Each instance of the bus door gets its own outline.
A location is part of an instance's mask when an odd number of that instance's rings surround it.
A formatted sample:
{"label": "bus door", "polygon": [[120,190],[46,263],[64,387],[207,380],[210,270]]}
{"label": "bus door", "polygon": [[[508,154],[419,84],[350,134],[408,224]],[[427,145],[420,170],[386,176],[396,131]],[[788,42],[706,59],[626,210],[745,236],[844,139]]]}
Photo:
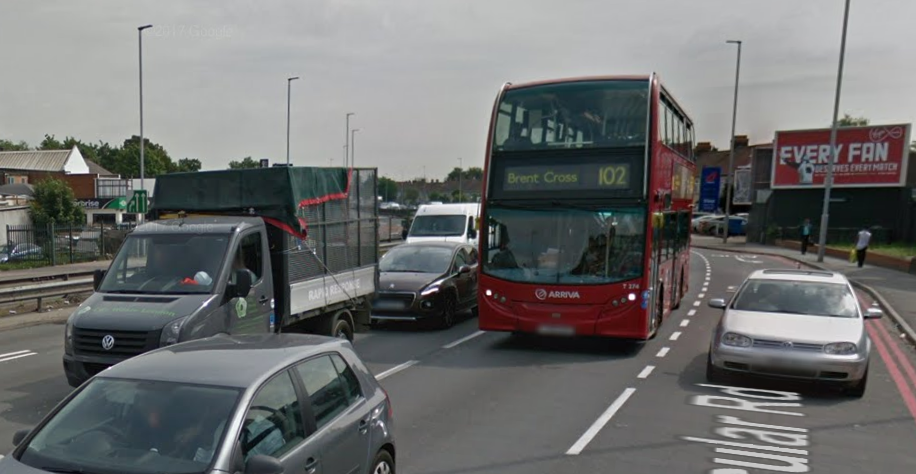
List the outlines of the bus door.
{"label": "bus door", "polygon": [[649,309],[649,322],[650,333],[657,328],[655,319],[658,312],[658,305],[663,304],[663,294],[661,293],[659,273],[661,261],[661,254],[662,248],[661,243],[662,221],[660,221],[662,213],[653,213],[649,224],[652,232],[650,255],[650,272],[648,281],[651,291],[651,295]]}

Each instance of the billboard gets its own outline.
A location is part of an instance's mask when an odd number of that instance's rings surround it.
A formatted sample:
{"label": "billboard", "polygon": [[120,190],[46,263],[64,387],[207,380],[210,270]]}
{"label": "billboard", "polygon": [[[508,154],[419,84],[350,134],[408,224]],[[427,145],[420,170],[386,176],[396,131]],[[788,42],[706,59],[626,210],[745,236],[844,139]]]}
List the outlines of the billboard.
{"label": "billboard", "polygon": [[734,176],[735,184],[733,191],[732,202],[733,205],[751,205],[752,178],[750,165],[736,168]]}
{"label": "billboard", "polygon": [[721,176],[721,167],[705,167],[702,169],[700,189],[699,211],[704,212],[715,212],[719,207],[720,188]]}
{"label": "billboard", "polygon": [[[843,127],[838,129],[836,142],[837,158],[834,166],[833,187],[895,187],[904,185],[909,152],[910,134],[910,124],[857,127]],[[786,188],[819,188],[823,187],[830,155],[830,129],[783,131],[776,132],[771,187],[775,189]]]}

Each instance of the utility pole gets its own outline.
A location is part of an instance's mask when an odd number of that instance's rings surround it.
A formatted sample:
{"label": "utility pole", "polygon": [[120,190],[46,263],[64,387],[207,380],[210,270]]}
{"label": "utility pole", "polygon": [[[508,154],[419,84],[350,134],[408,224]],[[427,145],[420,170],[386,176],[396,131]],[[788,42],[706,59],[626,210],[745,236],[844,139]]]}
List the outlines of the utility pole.
{"label": "utility pole", "polygon": [[822,263],[824,259],[829,219],[829,211],[830,199],[834,170],[834,164],[837,159],[836,141],[843,72],[846,43],[848,19],[850,6],[850,0],[846,0],[842,32],[841,43],[834,108],[830,139],[830,148],[831,158],[828,162],[827,167],[827,172],[824,183],[824,197],[819,236],[817,261]]}
{"label": "utility pole", "polygon": [[459,177],[458,196],[458,203],[462,202],[462,180],[463,170],[462,166],[463,166],[461,157],[458,158],[459,164],[459,174],[458,179]]}
{"label": "utility pole", "polygon": [[361,130],[357,128],[358,129],[353,129],[351,132],[351,137],[350,142],[351,140],[350,148],[351,158],[350,163],[351,167],[355,167],[355,133]]}

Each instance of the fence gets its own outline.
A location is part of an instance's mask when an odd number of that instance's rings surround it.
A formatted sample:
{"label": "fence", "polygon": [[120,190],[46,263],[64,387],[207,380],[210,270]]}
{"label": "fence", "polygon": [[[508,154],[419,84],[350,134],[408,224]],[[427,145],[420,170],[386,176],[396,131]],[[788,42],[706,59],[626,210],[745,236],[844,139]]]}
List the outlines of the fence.
{"label": "fence", "polygon": [[0,252],[0,264],[26,262],[48,265],[58,265],[92,261],[111,258],[117,250],[133,225],[124,224],[116,227],[106,226],[102,224],[96,225],[64,226],[51,224],[46,227],[27,225],[6,225],[7,245]]}

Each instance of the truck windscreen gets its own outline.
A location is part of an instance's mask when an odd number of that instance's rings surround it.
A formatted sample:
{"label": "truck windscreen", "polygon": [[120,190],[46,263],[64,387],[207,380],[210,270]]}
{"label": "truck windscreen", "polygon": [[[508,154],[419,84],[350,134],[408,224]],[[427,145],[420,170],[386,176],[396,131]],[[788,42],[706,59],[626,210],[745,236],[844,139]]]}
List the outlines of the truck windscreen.
{"label": "truck windscreen", "polygon": [[99,288],[99,292],[138,294],[199,294],[211,292],[225,257],[230,236],[190,234],[173,235],[133,235],[128,237],[116,257],[108,273]]}

